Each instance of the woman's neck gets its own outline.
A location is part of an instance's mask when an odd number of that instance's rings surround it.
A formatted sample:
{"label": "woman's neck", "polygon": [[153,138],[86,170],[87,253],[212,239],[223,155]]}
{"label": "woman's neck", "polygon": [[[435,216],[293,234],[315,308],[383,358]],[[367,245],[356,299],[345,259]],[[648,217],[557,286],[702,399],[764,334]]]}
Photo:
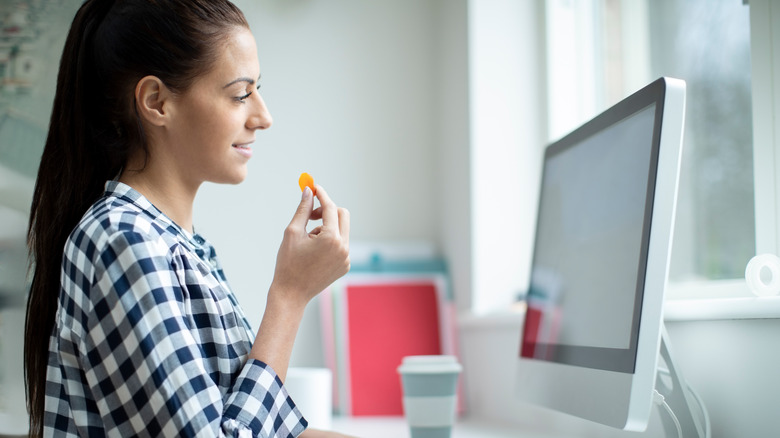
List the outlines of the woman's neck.
{"label": "woman's neck", "polygon": [[167,172],[156,169],[149,163],[141,170],[123,170],[118,180],[128,185],[143,195],[157,208],[182,228],[191,233],[193,232],[193,209],[194,199],[199,185],[188,184],[172,172]]}

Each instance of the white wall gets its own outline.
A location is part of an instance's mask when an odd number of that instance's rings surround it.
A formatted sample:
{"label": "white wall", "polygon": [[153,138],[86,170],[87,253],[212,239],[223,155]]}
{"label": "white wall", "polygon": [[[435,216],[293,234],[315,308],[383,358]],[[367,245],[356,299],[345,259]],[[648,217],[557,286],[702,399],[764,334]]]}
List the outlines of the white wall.
{"label": "white wall", "polygon": [[468,0],[436,0],[438,31],[435,35],[436,41],[437,64],[435,69],[436,97],[434,108],[438,118],[438,142],[436,162],[439,180],[437,196],[441,205],[436,218],[441,248],[447,259],[452,285],[458,308],[462,310],[470,308],[472,284],[472,241],[471,236],[472,220],[471,161],[469,107],[469,71],[467,22]]}

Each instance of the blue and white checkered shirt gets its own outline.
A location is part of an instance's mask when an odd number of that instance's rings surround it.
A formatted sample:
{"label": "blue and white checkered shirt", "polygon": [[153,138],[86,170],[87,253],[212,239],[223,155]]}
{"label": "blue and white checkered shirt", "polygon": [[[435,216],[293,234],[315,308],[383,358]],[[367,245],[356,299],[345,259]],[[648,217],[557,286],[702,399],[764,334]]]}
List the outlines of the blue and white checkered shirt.
{"label": "blue and white checkered shirt", "polygon": [[45,404],[45,436],[102,436],[297,437],[307,425],[274,371],[262,362],[247,358],[255,336],[228,285],[212,246],[199,235],[191,235],[171,221],[138,192],[124,184],[110,180],[103,196],[87,213],[67,240],[62,266],[60,299],[55,328],[50,339]]}

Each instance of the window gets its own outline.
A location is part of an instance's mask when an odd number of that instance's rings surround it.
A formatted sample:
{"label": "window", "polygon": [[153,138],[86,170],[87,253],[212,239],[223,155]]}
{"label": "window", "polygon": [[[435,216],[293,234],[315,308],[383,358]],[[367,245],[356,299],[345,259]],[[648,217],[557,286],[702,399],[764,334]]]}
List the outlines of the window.
{"label": "window", "polygon": [[[551,139],[558,138],[659,76],[683,78],[687,84],[686,126],[677,217],[670,278],[676,284],[707,284],[706,297],[745,295],[744,280],[726,282],[727,287],[711,287],[724,281],[743,278],[747,261],[756,253],[756,229],[754,195],[750,7],[741,0],[643,0],[631,1],[609,0],[547,0],[548,133]],[[672,296],[689,296],[691,287],[678,287]]]}

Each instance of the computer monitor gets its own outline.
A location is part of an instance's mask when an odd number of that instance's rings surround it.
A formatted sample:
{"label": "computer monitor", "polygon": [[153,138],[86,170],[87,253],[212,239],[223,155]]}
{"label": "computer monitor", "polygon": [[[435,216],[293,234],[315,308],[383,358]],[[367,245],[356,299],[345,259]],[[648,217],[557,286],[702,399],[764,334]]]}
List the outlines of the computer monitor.
{"label": "computer monitor", "polygon": [[643,431],[647,426],[652,408],[663,322],[662,309],[669,268],[684,120],[685,82],[676,79],[660,78],[547,147],[544,158],[530,285],[527,297],[527,309],[517,361],[516,393],[520,399],[620,429]]}

